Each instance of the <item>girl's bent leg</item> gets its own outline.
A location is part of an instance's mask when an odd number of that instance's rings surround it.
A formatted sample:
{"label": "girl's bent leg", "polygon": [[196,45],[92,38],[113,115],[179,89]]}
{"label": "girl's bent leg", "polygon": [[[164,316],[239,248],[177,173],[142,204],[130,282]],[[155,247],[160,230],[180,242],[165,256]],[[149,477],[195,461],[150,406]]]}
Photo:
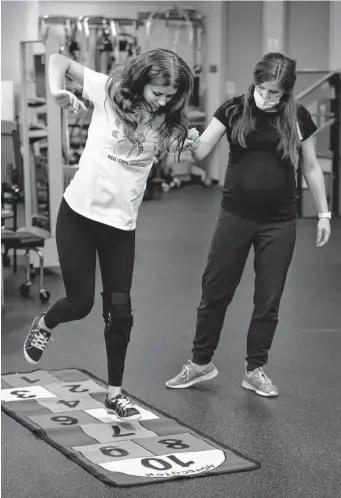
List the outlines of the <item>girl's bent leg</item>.
{"label": "girl's bent leg", "polygon": [[85,316],[91,311],[94,300],[96,253],[96,248],[92,228],[94,222],[83,217],[71,210],[63,198],[60,208],[57,221],[56,235],[58,252],[61,270],[66,293],[66,297],[58,300],[46,313],[35,318],[24,344],[24,356],[28,362],[35,364],[39,362],[51,336],[51,330],[60,323],[76,320]]}
{"label": "girl's bent leg", "polygon": [[44,318],[45,323],[49,329],[56,327],[59,323],[63,323],[81,319],[88,315],[93,307],[95,286],[96,250],[95,235],[93,229],[96,223],[79,215],[73,211],[63,198],[58,216],[56,230],[56,239],[60,265],[66,296],[60,299],[49,309]]}

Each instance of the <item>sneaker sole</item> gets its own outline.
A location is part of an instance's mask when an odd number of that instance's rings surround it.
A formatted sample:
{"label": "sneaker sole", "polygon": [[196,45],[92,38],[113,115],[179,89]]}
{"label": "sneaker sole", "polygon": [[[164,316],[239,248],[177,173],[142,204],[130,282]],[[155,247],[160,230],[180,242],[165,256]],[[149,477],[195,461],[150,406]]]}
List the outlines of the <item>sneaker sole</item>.
{"label": "sneaker sole", "polygon": [[25,347],[26,342],[25,340],[24,349],[23,347],[24,355],[24,356],[26,360],[27,361],[31,364],[37,364],[39,363],[41,359],[37,361],[34,361],[27,353]]}
{"label": "sneaker sole", "polygon": [[217,377],[218,373],[219,373],[216,367],[213,371],[205,375],[200,377],[200,378],[195,379],[185,384],[171,385],[170,386],[168,380],[165,384],[167,388],[172,389],[184,389],[192,386],[201,382],[202,382],[213,379],[213,378]]}
{"label": "sneaker sole", "polygon": [[259,390],[250,384],[243,380],[242,385],[243,388],[254,392],[259,395],[265,397],[277,397],[278,395],[278,393],[267,394]]}
{"label": "sneaker sole", "polygon": [[108,414],[113,415],[119,419],[120,421],[125,422],[136,421],[140,420],[142,416],[141,414],[129,417],[120,417],[118,414],[111,410],[107,408],[106,409]]}

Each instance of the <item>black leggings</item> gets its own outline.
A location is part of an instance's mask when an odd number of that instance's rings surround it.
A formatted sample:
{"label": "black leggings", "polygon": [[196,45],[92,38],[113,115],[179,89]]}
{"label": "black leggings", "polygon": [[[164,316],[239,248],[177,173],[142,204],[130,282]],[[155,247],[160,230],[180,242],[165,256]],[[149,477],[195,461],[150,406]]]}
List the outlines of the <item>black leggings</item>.
{"label": "black leggings", "polygon": [[56,239],[60,265],[66,293],[66,297],[60,299],[49,309],[44,318],[47,326],[52,329],[59,324],[81,319],[89,314],[94,304],[95,286],[96,254],[98,255],[102,278],[103,290],[103,315],[105,322],[105,336],[108,366],[109,385],[120,386],[122,381],[127,348],[130,338],[130,332],[133,320],[131,310],[130,294],[134,264],[135,250],[135,231],[125,231],[88,219],[74,212],[63,198],[58,215],[56,230]]}
{"label": "black leggings", "polygon": [[261,223],[236,216],[221,209],[213,238],[206,268],[202,278],[202,295],[200,304],[198,308],[196,332],[193,345],[193,362],[200,364],[206,364],[211,360],[219,342],[227,308],[231,302],[242,275],[251,246],[253,246],[255,254],[254,265],[255,273],[254,308],[247,336],[247,355],[246,359],[248,370],[252,370],[266,364],[278,321],[279,306],[294,248],[296,235],[296,220],[290,221],[267,223]]}

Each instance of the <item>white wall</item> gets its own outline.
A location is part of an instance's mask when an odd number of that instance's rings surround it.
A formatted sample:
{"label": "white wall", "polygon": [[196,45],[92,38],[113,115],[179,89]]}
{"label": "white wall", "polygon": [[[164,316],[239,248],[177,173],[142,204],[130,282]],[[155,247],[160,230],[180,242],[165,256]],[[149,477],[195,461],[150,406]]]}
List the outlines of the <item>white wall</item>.
{"label": "white wall", "polygon": [[252,80],[252,73],[255,63],[262,57],[263,53],[262,46],[263,42],[262,23],[262,2],[258,1],[247,1],[245,2],[231,1],[228,5],[226,24],[227,34],[227,45],[226,49],[227,67],[226,80],[234,81],[236,85],[236,93],[239,94],[244,92]]}
{"label": "white wall", "polygon": [[38,1],[30,0],[32,1],[1,1],[1,79],[4,81],[13,81],[15,90],[17,93],[20,86],[20,41],[35,40],[38,38],[38,28],[37,21],[39,10],[39,6]]}
{"label": "white wall", "polygon": [[312,2],[301,1],[287,2],[288,14],[287,13],[288,30],[288,48],[287,46],[288,55],[294,57],[298,62],[299,69],[305,68],[329,69],[329,21],[330,1],[310,1]]}
{"label": "white wall", "polygon": [[341,70],[341,2],[337,1],[330,2],[330,42],[329,65],[330,69],[334,69]]}

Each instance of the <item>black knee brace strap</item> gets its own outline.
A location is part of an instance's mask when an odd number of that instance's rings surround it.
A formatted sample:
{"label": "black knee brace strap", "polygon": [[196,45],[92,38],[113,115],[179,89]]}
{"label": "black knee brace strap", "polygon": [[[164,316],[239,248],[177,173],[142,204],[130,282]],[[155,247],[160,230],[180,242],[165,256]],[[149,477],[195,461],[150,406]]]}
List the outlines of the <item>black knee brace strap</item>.
{"label": "black knee brace strap", "polygon": [[103,317],[105,318],[110,312],[113,308],[120,307],[131,310],[131,299],[129,293],[107,293],[103,292],[101,293],[103,300]]}
{"label": "black knee brace strap", "polygon": [[106,334],[122,334],[130,337],[130,331],[133,325],[133,317],[131,307],[131,301],[130,294],[126,293],[102,293],[103,301],[103,317],[106,324]]}

